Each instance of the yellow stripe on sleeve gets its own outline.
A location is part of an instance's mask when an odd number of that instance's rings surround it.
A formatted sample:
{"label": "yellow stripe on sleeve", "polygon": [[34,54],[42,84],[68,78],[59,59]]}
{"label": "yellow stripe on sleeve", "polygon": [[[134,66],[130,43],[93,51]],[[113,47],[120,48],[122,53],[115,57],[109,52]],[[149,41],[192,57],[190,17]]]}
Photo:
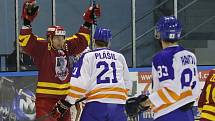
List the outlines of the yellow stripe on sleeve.
{"label": "yellow stripe on sleeve", "polygon": [[[83,36],[84,36],[88,43],[89,46],[90,40],[90,35],[85,33],[77,33],[79,34]],[[76,35],[74,35],[65,39],[67,40],[68,41],[78,38]]]}
{"label": "yellow stripe on sleeve", "polygon": [[70,89],[81,93],[85,93],[86,91],[87,90],[74,86],[70,85]]}
{"label": "yellow stripe on sleeve", "polygon": [[74,35],[65,39],[68,41],[70,41],[70,40],[78,38],[76,35]]}
{"label": "yellow stripe on sleeve", "polygon": [[166,87],[164,88],[172,98],[176,101],[180,98],[180,95],[178,95],[174,92]]}
{"label": "yellow stripe on sleeve", "polygon": [[20,46],[26,46],[30,38],[30,35],[19,35],[19,42]]}
{"label": "yellow stripe on sleeve", "polygon": [[67,94],[71,97],[76,98],[81,98],[82,95],[80,95],[73,93],[69,92],[69,94]]}
{"label": "yellow stripe on sleeve", "polygon": [[90,35],[85,33],[78,33],[81,35],[85,37],[88,43],[89,46],[90,43]]}
{"label": "yellow stripe on sleeve", "polygon": [[215,107],[210,105],[204,105],[202,111],[206,111],[215,112]]}
{"label": "yellow stripe on sleeve", "polygon": [[37,37],[37,40],[42,41],[46,39],[43,38]]}
{"label": "yellow stripe on sleeve", "polygon": [[[180,100],[192,95],[192,91],[190,90],[188,90],[182,93],[181,94],[179,99],[177,100]],[[163,109],[168,107],[174,103],[170,103],[168,104],[164,104],[157,108],[153,110],[155,113]]]}
{"label": "yellow stripe on sleeve", "polygon": [[100,94],[92,96],[91,96],[87,98],[87,100],[98,99],[104,98],[108,98],[117,99],[125,100],[128,98],[124,95],[114,94]]}
{"label": "yellow stripe on sleeve", "polygon": [[166,104],[170,104],[171,103],[162,90],[161,88],[160,90],[157,91],[159,92],[157,92],[159,96]]}
{"label": "yellow stripe on sleeve", "polygon": [[215,120],[215,116],[207,113],[202,112],[201,114],[201,118],[203,118],[213,121]]}
{"label": "yellow stripe on sleeve", "polygon": [[116,87],[112,87],[114,88],[98,88],[91,91],[86,95],[89,96],[95,94],[99,92],[106,92],[110,91],[119,92],[126,94],[127,94],[127,90],[122,88]]}
{"label": "yellow stripe on sleeve", "polygon": [[187,91],[181,93],[179,100],[180,100],[187,97],[192,95],[192,91],[191,90],[187,90]]}

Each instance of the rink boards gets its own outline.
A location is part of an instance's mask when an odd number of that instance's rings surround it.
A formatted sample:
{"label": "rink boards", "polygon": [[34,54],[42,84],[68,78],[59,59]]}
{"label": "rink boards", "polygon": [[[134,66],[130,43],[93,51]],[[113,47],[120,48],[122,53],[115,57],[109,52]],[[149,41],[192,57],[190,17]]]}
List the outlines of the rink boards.
{"label": "rink boards", "polygon": [[[37,80],[37,71],[32,71],[28,72],[1,72],[0,75],[0,120],[3,121],[9,121],[7,120],[13,121],[17,120],[22,121],[27,120],[31,120],[35,119],[35,104],[34,102],[35,94],[34,94],[36,86]],[[133,82],[133,87],[131,96],[139,95],[141,93],[149,93],[147,92],[151,90],[151,70],[150,66],[145,68],[131,68],[129,69],[131,78]],[[201,85],[201,88],[203,88],[205,79],[207,78],[209,70],[215,68],[215,66],[200,66],[198,67],[199,71],[199,77]],[[141,113],[139,117],[141,121],[151,121],[153,117],[153,113],[149,112],[144,112],[146,113]],[[196,105],[193,108],[194,113],[197,119],[199,115]]]}

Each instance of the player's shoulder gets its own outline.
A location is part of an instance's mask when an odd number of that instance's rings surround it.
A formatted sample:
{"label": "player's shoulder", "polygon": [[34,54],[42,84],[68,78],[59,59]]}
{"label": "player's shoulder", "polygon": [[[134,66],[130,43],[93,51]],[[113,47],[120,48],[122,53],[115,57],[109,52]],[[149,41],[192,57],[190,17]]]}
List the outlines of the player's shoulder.
{"label": "player's shoulder", "polygon": [[186,49],[185,51],[191,55],[193,55],[195,58],[196,55],[190,50]]}
{"label": "player's shoulder", "polygon": [[159,61],[163,61],[172,60],[173,59],[175,54],[185,50],[184,48],[178,45],[174,46],[168,47],[160,51],[153,56],[153,62]]}
{"label": "player's shoulder", "polygon": [[116,55],[121,57],[125,57],[124,56],[123,54],[109,49],[108,51],[115,54]]}
{"label": "player's shoulder", "polygon": [[183,59],[190,58],[195,59],[196,61],[196,56],[191,50],[187,49],[182,49],[184,50],[178,51],[175,55],[175,57],[180,58],[185,58]]}
{"label": "player's shoulder", "polygon": [[122,54],[112,50],[108,48],[98,48],[93,50],[88,54],[101,53],[114,53],[112,54],[123,56]]}
{"label": "player's shoulder", "polygon": [[125,58],[123,54],[109,49],[108,52],[112,53],[116,56],[115,57],[121,60],[125,60]]}

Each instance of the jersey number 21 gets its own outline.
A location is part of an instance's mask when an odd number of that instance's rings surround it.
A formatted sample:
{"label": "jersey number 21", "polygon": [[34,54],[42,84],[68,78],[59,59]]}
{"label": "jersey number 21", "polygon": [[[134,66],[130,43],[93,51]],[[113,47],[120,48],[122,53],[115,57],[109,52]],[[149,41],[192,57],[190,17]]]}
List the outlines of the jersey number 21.
{"label": "jersey number 21", "polygon": [[[103,68],[101,67],[105,68],[101,71],[102,72],[98,74],[97,79],[97,84],[106,83],[112,83],[110,82],[114,83],[117,83],[118,82],[116,76],[116,66],[115,62],[111,62],[111,64],[106,63],[108,62],[103,61],[99,61],[96,65],[96,68]],[[113,74],[112,72],[113,76],[112,75],[113,79],[110,79],[110,77],[106,77],[106,73],[108,72],[111,67],[113,70]]]}

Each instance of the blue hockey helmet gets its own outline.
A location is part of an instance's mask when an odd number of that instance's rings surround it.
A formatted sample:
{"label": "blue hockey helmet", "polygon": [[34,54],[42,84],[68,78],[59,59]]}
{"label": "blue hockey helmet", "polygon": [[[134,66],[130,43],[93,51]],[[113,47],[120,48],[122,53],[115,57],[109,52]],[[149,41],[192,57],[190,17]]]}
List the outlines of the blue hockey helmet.
{"label": "blue hockey helmet", "polygon": [[158,40],[159,39],[170,42],[175,42],[179,40],[181,36],[182,26],[180,22],[180,20],[179,22],[175,16],[164,16],[163,18],[162,16],[156,24],[155,32],[155,36]]}
{"label": "blue hockey helmet", "polygon": [[101,27],[97,27],[94,34],[94,39],[97,41],[110,42],[112,38],[111,30],[107,28]]}

